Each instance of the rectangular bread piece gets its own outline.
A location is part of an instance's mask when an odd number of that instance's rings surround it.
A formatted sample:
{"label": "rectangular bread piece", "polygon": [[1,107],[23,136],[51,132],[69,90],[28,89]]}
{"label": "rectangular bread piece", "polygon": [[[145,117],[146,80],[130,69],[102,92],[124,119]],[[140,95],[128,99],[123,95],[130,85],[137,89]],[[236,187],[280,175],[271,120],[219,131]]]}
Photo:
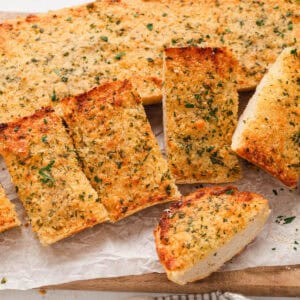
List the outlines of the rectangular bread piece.
{"label": "rectangular bread piece", "polygon": [[65,99],[61,102],[64,118],[74,139],[76,149],[83,164],[84,171],[91,183],[98,193],[100,199],[108,211],[112,221],[117,221],[147,207],[157,204],[178,199],[179,193],[169,172],[167,163],[162,156],[155,138],[152,132],[139,96],[134,91],[130,82],[125,80],[105,84],[85,94]]}
{"label": "rectangular bread piece", "polygon": [[28,16],[0,24],[0,123],[7,122],[33,114],[36,110],[56,103],[58,99],[86,92],[106,81],[127,79],[133,76],[131,80],[145,103],[161,101],[162,55],[165,47],[185,47],[191,45],[206,47],[227,47],[234,53],[240,63],[240,69],[238,73],[238,89],[254,88],[262,77],[270,63],[274,62],[283,47],[295,45],[299,39],[299,2],[295,0],[288,1],[284,0],[238,1],[226,0],[218,1],[212,0],[200,1],[178,0],[174,1],[164,0],[160,1],[128,0],[105,0],[97,2],[50,12],[46,14]]}
{"label": "rectangular bread piece", "polygon": [[280,55],[258,86],[255,93],[248,104],[240,119],[232,140],[232,148],[237,154],[263,169],[280,180],[281,182],[290,187],[296,187],[300,177],[300,50],[296,48],[286,48]]}
{"label": "rectangular bread piece", "polygon": [[14,205],[12,204],[5,194],[5,192],[2,186],[0,184],[0,232],[19,226],[21,224],[17,216]]}
{"label": "rectangular bread piece", "polygon": [[24,118],[12,123],[0,125],[0,153],[4,158],[17,190],[19,197],[22,202],[29,217],[33,231],[37,233],[38,237],[43,245],[48,245],[89,227],[107,220],[107,212],[99,200],[96,192],[91,186],[80,168],[71,139],[68,135],[61,119],[49,107],[37,112],[30,117]]}
{"label": "rectangular bread piece", "polygon": [[240,192],[237,188],[230,186],[228,187],[211,187],[200,189],[187,196],[183,197],[181,201],[175,202],[169,209],[164,212],[154,233],[157,251],[159,258],[167,273],[168,278],[178,284],[184,284],[205,278],[213,272],[217,271],[223,264],[239,253],[259,234],[267,220],[270,213],[268,201],[259,194],[248,192]]}
{"label": "rectangular bread piece", "polygon": [[177,183],[217,183],[234,181],[240,178],[241,172],[238,158],[230,148],[231,140],[237,121],[238,105],[238,95],[235,82],[235,74],[237,63],[225,48],[204,48],[190,47],[188,48],[169,48],[165,50],[164,61],[163,110],[165,142],[168,162],[171,173],[175,178]]}

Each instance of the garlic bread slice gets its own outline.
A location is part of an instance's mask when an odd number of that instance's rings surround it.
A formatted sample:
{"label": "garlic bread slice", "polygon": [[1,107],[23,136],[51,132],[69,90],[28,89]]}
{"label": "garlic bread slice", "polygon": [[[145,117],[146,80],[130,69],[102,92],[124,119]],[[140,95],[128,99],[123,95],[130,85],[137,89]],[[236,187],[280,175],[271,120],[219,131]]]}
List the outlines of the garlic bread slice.
{"label": "garlic bread slice", "polygon": [[300,49],[294,48],[286,48],[280,55],[277,60],[270,68],[268,72],[258,86],[255,93],[249,102],[240,119],[232,140],[232,149],[239,155],[254,164],[260,167],[278,179],[287,186],[295,188],[300,178]]}
{"label": "garlic bread slice", "polygon": [[80,168],[71,139],[68,135],[61,119],[55,114],[51,108],[45,108],[30,116],[11,123],[0,125],[0,152],[4,159],[18,192],[19,197],[29,217],[32,228],[37,235],[43,245],[48,245],[67,237],[86,228],[90,227],[107,220],[107,213],[104,207],[99,201],[96,191],[91,186]]}
{"label": "garlic bread slice", "polygon": [[147,118],[140,98],[128,80],[107,83],[84,94],[64,99],[61,103],[64,119],[68,126],[74,141],[75,146],[83,165],[84,172],[97,192],[100,200],[109,212],[110,219],[114,222],[152,205],[179,199],[179,193],[168,169],[167,163],[160,152],[158,145]]}
{"label": "garlic bread slice", "polygon": [[205,278],[213,272],[217,271],[223,264],[237,254],[258,235],[268,218],[270,211],[267,200],[258,194],[247,192],[240,192],[234,187],[212,187],[200,189],[182,198],[182,200],[171,205],[171,208],[164,212],[154,233],[157,251],[159,258],[167,273],[168,278],[178,284],[184,284]]}
{"label": "garlic bread slice", "polygon": [[235,82],[236,77],[237,63],[229,51],[223,48],[204,48],[190,47],[188,48],[169,48],[165,50],[164,63],[163,110],[165,141],[168,162],[171,173],[175,178],[177,183],[214,183],[231,182],[240,178],[241,171],[238,159],[234,152],[230,149],[231,139],[237,122],[238,106],[238,95]]}

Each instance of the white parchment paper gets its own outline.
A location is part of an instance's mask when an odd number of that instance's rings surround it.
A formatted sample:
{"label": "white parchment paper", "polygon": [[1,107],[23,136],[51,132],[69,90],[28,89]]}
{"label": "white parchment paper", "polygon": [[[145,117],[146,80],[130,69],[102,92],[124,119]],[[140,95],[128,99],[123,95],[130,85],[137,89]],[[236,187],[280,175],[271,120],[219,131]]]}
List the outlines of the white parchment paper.
{"label": "white parchment paper", "polygon": [[[109,224],[100,224],[95,227],[48,247],[42,247],[29,226],[24,226],[28,222],[23,209],[18,200],[3,162],[0,158],[0,180],[9,196],[17,206],[17,210],[23,223],[22,227],[0,234],[0,281],[4,276],[7,282],[0,285],[0,289],[26,289],[78,280],[96,278],[143,274],[153,272],[164,272],[157,258],[153,237],[153,231],[163,210],[169,206],[169,204],[153,207],[132,216],[113,225]],[[244,177],[236,184],[240,190],[257,192],[269,199],[272,212],[268,222],[259,236],[238,256],[224,266],[224,270],[242,269],[249,267],[279,265],[300,264],[300,196],[298,191],[289,190],[263,171],[244,163]],[[161,105],[145,108],[160,145],[163,149],[162,118]],[[199,186],[186,185],[180,187],[181,193],[186,194]],[[278,224],[278,216],[282,216]],[[296,217],[292,221],[289,217]]]}

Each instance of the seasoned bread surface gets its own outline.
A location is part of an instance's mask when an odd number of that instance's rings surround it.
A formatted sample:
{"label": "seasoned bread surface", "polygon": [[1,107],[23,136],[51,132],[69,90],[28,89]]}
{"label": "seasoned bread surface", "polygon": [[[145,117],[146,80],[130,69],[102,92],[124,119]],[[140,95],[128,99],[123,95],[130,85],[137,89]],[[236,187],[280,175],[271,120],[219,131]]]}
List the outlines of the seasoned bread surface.
{"label": "seasoned bread surface", "polygon": [[65,99],[61,102],[64,118],[72,134],[76,149],[83,164],[84,171],[91,183],[98,193],[100,200],[106,207],[112,221],[116,221],[144,208],[164,202],[178,199],[179,194],[173,180],[170,175],[167,164],[161,154],[156,140],[152,132],[139,96],[134,91],[130,82],[125,80],[105,84],[87,93],[78,96]]}
{"label": "seasoned bread surface", "polygon": [[269,208],[267,200],[258,194],[246,192],[240,192],[234,187],[212,187],[200,189],[193,193],[187,196],[182,198],[182,200],[171,205],[172,207],[164,212],[158,225],[154,233],[157,251],[159,258],[167,273],[169,279],[179,284],[183,284],[204,278],[220,268],[223,264],[237,254],[250,242],[251,242],[260,231],[267,219],[269,214]]}
{"label": "seasoned bread surface", "polygon": [[164,48],[192,45],[204,47],[229,47],[240,62],[238,75],[239,89],[253,88],[259,81],[267,69],[269,64],[273,62],[283,47],[296,45],[299,38],[299,1],[272,0],[264,1],[214,1],[171,1],[154,1],[132,0],[112,1],[108,0],[52,12],[38,16],[34,15],[5,22],[0,25],[0,123],[11,121],[17,118],[33,114],[37,109],[55,103],[60,99],[88,91],[102,83],[116,79],[121,80],[132,77],[133,84],[146,103],[161,101],[162,55]]}
{"label": "seasoned bread surface", "polygon": [[165,139],[168,163],[171,173],[175,178],[177,183],[188,183],[207,182],[211,183],[230,182],[239,179],[241,174],[238,158],[230,148],[231,140],[237,121],[238,105],[238,95],[235,83],[235,72],[237,68],[237,62],[226,49],[188,47],[190,48],[169,48],[165,50],[164,63],[164,80],[163,97],[164,119]]}
{"label": "seasoned bread surface", "polygon": [[51,110],[47,108],[37,112],[33,116],[0,126],[0,153],[4,158],[17,190],[19,197],[23,204],[30,219],[33,231],[35,231],[43,245],[48,245],[98,223],[107,220],[107,212],[99,201],[96,191],[91,186],[79,166],[71,140],[67,134],[60,118]]}
{"label": "seasoned bread surface", "polygon": [[19,226],[21,224],[17,216],[14,205],[12,204],[6,196],[3,188],[0,184],[0,232]]}
{"label": "seasoned bread surface", "polygon": [[290,187],[296,187],[300,177],[300,49],[294,48],[288,48],[283,51],[269,71],[262,80],[240,119],[236,130],[233,137],[232,148],[237,154],[262,168],[280,180],[286,185]]}

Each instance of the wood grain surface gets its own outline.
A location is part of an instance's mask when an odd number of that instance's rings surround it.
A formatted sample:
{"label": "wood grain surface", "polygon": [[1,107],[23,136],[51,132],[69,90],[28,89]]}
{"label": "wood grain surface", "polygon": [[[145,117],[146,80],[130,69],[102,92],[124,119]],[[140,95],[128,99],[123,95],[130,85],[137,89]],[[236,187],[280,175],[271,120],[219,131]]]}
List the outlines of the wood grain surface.
{"label": "wood grain surface", "polygon": [[[299,265],[287,266],[263,267],[253,268],[237,271],[221,272],[217,272],[204,280],[183,286],[178,285],[169,281],[165,274],[152,273],[143,275],[96,279],[72,282],[59,285],[44,287],[51,289],[85,290],[106,291],[126,291],[176,293],[202,293],[216,291],[227,291],[245,294],[255,296],[279,296],[293,297],[300,296],[300,263]],[[0,21],[26,15],[23,13],[0,13]],[[252,93],[250,92],[241,94],[241,110],[243,109]]]}

